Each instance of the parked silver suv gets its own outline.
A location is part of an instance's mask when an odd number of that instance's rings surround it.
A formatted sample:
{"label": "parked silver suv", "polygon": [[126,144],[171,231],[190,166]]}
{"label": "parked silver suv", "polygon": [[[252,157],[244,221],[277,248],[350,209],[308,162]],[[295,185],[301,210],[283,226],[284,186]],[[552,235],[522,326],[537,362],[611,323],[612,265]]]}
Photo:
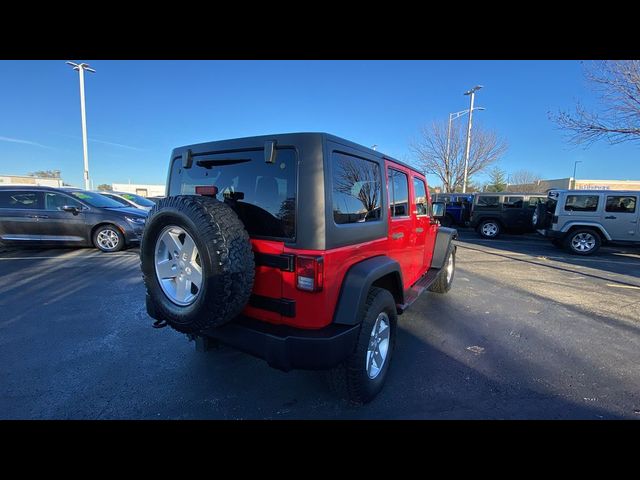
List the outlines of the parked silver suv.
{"label": "parked silver suv", "polygon": [[538,206],[532,218],[533,227],[541,234],[549,238],[555,246],[565,248],[575,254],[588,255],[595,253],[603,243],[611,242],[623,244],[640,245],[640,225],[638,203],[640,191],[603,191],[581,190],[552,190],[548,192],[547,202]]}

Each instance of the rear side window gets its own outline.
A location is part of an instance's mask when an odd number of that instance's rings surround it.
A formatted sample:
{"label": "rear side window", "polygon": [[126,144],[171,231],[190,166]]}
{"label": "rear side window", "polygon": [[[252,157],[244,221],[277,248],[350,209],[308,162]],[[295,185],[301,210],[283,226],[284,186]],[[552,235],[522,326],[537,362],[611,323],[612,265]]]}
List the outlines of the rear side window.
{"label": "rear side window", "polygon": [[0,208],[17,209],[42,209],[42,195],[38,192],[10,191],[0,191]]}
{"label": "rear side window", "polygon": [[277,148],[274,164],[264,162],[264,149],[225,153],[213,153],[205,155],[194,155],[192,168],[184,169],[180,158],[174,160],[171,171],[169,192],[170,196],[181,195],[195,195],[197,186],[215,186],[218,192],[214,197],[228,204],[240,218],[251,236],[274,238],[295,238],[295,218],[297,174],[297,154],[293,148]]}
{"label": "rear side window", "polygon": [[408,176],[404,173],[393,169],[389,169],[389,189],[391,212],[391,216],[394,217],[409,216],[408,191]]}
{"label": "rear side window", "polygon": [[597,211],[598,205],[599,195],[568,195],[566,200],[565,207],[565,211]]}
{"label": "rear side window", "polygon": [[494,208],[499,207],[500,203],[500,196],[477,196],[476,206],[480,208]]}
{"label": "rear side window", "polygon": [[414,177],[413,181],[414,185],[415,202],[417,213],[417,215],[428,215],[428,201],[426,191],[425,183],[420,179]]}
{"label": "rear side window", "polygon": [[520,196],[506,196],[504,202],[504,208],[507,209],[511,208],[513,209],[522,208],[523,206],[524,201],[524,197]]}
{"label": "rear side window", "polygon": [[607,196],[605,211],[608,212],[635,213],[636,209],[636,196]]}
{"label": "rear side window", "polygon": [[44,193],[45,199],[45,210],[56,210],[61,211],[63,206],[72,206],[82,208],[82,204],[76,200],[68,196],[57,193],[49,192]]}
{"label": "rear side window", "polygon": [[377,163],[357,157],[333,151],[332,158],[332,164],[333,176],[332,181],[333,215],[336,224],[343,224],[367,222],[381,220],[381,201],[382,191],[380,167]]}
{"label": "rear side window", "polygon": [[545,203],[548,199],[545,197],[529,197],[529,201],[528,203],[529,207],[534,208],[538,207],[537,206],[537,205]]}

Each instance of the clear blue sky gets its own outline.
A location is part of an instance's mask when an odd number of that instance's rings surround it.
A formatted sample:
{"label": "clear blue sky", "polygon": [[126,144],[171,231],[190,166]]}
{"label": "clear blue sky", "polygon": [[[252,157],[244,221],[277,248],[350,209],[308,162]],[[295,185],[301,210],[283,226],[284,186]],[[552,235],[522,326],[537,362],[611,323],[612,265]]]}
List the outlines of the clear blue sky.
{"label": "clear blue sky", "polygon": [[[547,116],[547,112],[572,107],[577,99],[589,107],[596,100],[585,82],[579,61],[114,61],[69,59],[88,62],[98,73],[87,75],[86,84],[90,169],[95,186],[101,183],[165,183],[170,151],[175,146],[226,138],[296,131],[326,131],[368,146],[378,144],[378,150],[400,159],[411,159],[408,144],[424,124],[448,118],[448,113],[468,108],[468,99],[462,92],[479,83],[485,86],[476,96],[476,104],[487,109],[474,115],[474,122],[495,130],[507,139],[511,148],[499,164],[508,172],[526,168],[548,178],[571,177],[575,160],[580,160],[577,178],[610,179],[640,179],[639,144],[629,143],[612,146],[600,142],[588,148],[570,146]],[[55,61],[0,61],[0,174],[24,174],[35,170],[60,169],[66,182],[82,186],[82,154],[78,76],[63,60]],[[432,186],[440,184],[430,176]]]}

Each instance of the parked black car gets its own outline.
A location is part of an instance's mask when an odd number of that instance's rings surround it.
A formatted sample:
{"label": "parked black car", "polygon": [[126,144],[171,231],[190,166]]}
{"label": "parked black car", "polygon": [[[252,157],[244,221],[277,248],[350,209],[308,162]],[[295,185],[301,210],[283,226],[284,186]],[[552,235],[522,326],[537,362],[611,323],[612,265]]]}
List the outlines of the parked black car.
{"label": "parked black car", "polygon": [[115,252],[140,241],[148,212],[139,209],[126,207],[97,193],[83,190],[47,187],[13,186],[0,186],[0,241],[5,244],[18,244],[94,246],[105,252]]}
{"label": "parked black car", "polygon": [[499,192],[497,193],[475,193],[474,197],[469,224],[482,238],[495,238],[504,231],[515,233],[533,232],[532,217],[538,204],[546,202],[546,195],[539,193],[523,193]]}

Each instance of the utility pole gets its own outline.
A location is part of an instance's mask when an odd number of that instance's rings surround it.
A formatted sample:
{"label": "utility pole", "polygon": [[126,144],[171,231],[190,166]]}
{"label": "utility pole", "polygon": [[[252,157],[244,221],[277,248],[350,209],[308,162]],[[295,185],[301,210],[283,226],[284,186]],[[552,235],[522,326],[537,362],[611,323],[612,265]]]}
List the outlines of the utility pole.
{"label": "utility pole", "polygon": [[467,132],[465,159],[464,177],[463,184],[463,189],[462,193],[466,193],[467,180],[468,174],[468,164],[470,149],[471,132],[472,122],[472,117],[474,100],[475,92],[484,87],[482,85],[478,85],[463,94],[466,95],[470,95],[470,104],[468,125]]}
{"label": "utility pole", "polygon": [[[450,188],[451,181],[450,174],[451,176],[450,151],[450,145],[451,129],[452,121],[470,112],[468,109],[457,112],[449,113],[449,118],[447,132],[447,139],[446,146],[445,161],[447,177],[447,182]],[[485,107],[475,107],[474,110],[485,110]]]}
{"label": "utility pole", "polygon": [[72,62],[65,62],[75,70],[79,72],[80,91],[81,111],[82,132],[83,146],[84,170],[84,180],[85,190],[90,190],[88,158],[87,132],[86,123],[85,98],[84,83],[84,71],[86,70],[92,73],[96,73],[94,69],[90,68],[88,64],[84,63],[77,64]]}
{"label": "utility pole", "polygon": [[574,163],[573,180],[573,189],[575,189],[576,185],[576,171],[577,163],[582,163],[582,161],[576,160]]}

